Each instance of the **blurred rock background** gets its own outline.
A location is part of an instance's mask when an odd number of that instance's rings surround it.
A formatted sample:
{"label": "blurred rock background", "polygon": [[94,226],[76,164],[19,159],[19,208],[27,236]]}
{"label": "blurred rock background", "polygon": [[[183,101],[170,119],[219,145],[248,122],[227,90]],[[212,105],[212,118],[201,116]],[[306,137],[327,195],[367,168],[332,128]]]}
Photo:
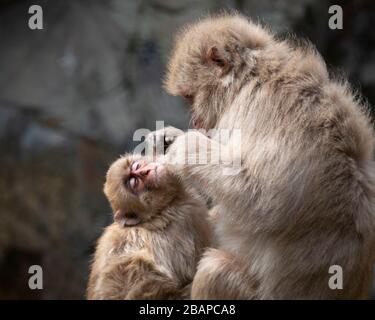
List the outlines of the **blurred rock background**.
{"label": "blurred rock background", "polygon": [[[111,221],[110,210],[102,194],[102,187],[107,167],[119,154],[134,147],[133,134],[137,128],[155,129],[155,120],[164,120],[166,124],[184,128],[188,127],[189,117],[181,101],[165,94],[162,89],[162,79],[173,35],[179,27],[208,13],[234,9],[270,25],[275,30],[283,34],[291,32],[310,39],[318,48],[332,69],[348,76],[355,87],[360,90],[373,106],[375,101],[375,33],[372,28],[375,17],[375,2],[370,0],[331,1],[293,0],[241,0],[225,1],[151,0],[147,1],[115,0],[40,0],[36,1],[0,0],[0,298],[83,299],[87,279],[90,256],[93,252],[95,241],[104,227]],[[44,271],[44,290],[29,291],[27,284],[29,265],[40,264]],[[341,4],[344,11],[344,30],[329,30],[328,25],[328,7],[332,4]],[[44,30],[29,30],[28,25],[28,7],[33,4],[41,5],[44,13]]]}

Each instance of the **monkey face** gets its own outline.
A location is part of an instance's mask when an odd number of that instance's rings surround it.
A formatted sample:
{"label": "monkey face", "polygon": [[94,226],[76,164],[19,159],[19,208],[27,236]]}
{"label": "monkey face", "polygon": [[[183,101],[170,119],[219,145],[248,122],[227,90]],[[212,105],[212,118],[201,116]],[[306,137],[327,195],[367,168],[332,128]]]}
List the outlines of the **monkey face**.
{"label": "monkey face", "polygon": [[271,40],[269,35],[260,27],[252,23],[245,18],[238,15],[222,15],[217,17],[205,19],[188,27],[177,36],[170,60],[164,85],[167,92],[172,95],[185,97],[191,108],[193,124],[195,128],[208,130],[216,126],[225,109],[237,95],[244,82],[256,67],[257,57],[262,56],[261,52]]}
{"label": "monkey face", "polygon": [[125,226],[134,226],[150,220],[160,213],[174,198],[179,186],[179,179],[174,175],[171,167],[160,163],[150,162],[140,156],[136,156],[128,155],[120,158],[112,164],[107,173],[106,181],[104,187],[104,191],[110,203],[115,214],[114,216],[115,220]]}

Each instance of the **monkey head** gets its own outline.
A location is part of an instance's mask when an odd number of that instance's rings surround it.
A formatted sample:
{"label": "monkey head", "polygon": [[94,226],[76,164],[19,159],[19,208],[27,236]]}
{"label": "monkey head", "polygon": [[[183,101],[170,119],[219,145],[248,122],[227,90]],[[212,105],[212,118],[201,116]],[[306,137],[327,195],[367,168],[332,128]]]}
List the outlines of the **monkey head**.
{"label": "monkey head", "polygon": [[184,97],[191,106],[193,126],[207,130],[214,128],[227,105],[229,105],[241,87],[241,83],[256,69],[257,57],[261,55],[261,51],[272,41],[272,37],[261,27],[238,15],[222,15],[214,18],[210,17],[188,27],[177,35],[168,67],[166,78],[164,84],[166,91],[172,95]]}
{"label": "monkey head", "polygon": [[111,165],[107,173],[104,188],[104,192],[110,203],[114,213],[114,217],[115,221],[125,226],[133,226],[148,222],[160,215],[167,206],[174,200],[180,189],[179,179],[174,173],[169,165],[153,162],[149,162],[143,157],[136,155],[127,155],[121,157]]}

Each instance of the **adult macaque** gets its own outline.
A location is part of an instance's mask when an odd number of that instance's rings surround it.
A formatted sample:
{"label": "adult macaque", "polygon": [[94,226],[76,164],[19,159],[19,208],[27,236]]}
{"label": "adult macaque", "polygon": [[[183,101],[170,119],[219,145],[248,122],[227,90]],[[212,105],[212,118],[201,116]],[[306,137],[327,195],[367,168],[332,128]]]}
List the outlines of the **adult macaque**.
{"label": "adult macaque", "polygon": [[190,286],[196,271],[197,264],[204,249],[210,245],[210,230],[207,219],[207,209],[194,190],[187,188],[175,173],[173,167],[157,163],[151,163],[139,156],[125,156],[113,163],[108,171],[104,191],[113,209],[115,222],[107,228],[98,243],[90,277],[87,294],[88,299],[174,299],[188,298],[190,294]]}
{"label": "adult macaque", "polygon": [[[225,15],[203,20],[186,28],[177,36],[165,83],[166,90],[171,94],[185,97],[190,102],[195,126],[200,129],[241,129],[241,142],[232,135],[224,146],[219,144],[215,135],[210,139],[198,132],[190,132],[177,138],[166,156],[182,164],[187,158],[196,160],[198,148],[186,148],[185,140],[197,137],[207,145],[207,159],[215,158],[217,150],[221,148],[224,159],[232,153],[241,164],[240,170],[236,175],[224,174],[228,161],[195,165],[185,163],[180,168],[182,176],[192,178],[216,203],[216,233],[219,243],[218,249],[209,249],[200,263],[192,287],[192,297],[197,299],[311,299],[366,298],[370,287],[375,253],[375,168],[373,158],[374,135],[366,109],[353,94],[346,83],[329,77],[324,60],[310,44],[296,45],[284,40],[278,40],[267,30],[238,15]],[[334,264],[343,269],[343,290],[334,290],[329,287],[329,269]]]}

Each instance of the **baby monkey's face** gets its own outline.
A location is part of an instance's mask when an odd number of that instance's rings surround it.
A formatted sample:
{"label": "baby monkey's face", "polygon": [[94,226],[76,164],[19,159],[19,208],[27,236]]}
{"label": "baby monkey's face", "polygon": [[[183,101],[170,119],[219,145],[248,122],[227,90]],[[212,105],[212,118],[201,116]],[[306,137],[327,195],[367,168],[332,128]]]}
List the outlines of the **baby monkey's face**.
{"label": "baby monkey's face", "polygon": [[104,191],[113,209],[115,221],[125,226],[134,226],[149,221],[162,212],[173,200],[178,193],[179,185],[179,180],[170,166],[161,163],[153,162],[148,162],[145,158],[140,156],[128,155],[120,158],[112,164],[107,173],[106,182],[104,187]]}

